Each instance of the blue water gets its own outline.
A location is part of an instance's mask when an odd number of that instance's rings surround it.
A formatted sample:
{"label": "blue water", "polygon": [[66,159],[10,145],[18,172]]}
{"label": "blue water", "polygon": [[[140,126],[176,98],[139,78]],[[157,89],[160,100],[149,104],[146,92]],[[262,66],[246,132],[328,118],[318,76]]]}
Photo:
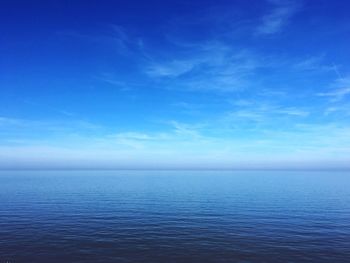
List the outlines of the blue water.
{"label": "blue water", "polygon": [[350,262],[350,172],[275,172],[179,171],[117,171],[33,172],[4,172],[0,172],[0,263],[5,262],[165,262]]}

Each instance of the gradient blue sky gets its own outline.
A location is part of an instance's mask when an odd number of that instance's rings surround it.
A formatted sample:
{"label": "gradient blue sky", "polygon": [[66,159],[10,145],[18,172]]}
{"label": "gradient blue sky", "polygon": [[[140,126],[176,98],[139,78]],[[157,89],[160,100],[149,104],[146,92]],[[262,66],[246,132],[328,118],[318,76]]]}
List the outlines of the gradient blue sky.
{"label": "gradient blue sky", "polygon": [[60,0],[42,1],[2,0],[0,7],[0,168],[45,168],[50,167],[73,168],[233,168],[350,167],[350,1],[309,0],[163,1]]}

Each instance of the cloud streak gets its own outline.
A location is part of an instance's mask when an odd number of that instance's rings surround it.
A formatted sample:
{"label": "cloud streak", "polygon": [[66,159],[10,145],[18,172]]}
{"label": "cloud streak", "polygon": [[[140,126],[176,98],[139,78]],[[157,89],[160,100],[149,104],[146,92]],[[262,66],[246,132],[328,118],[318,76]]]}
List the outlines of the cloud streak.
{"label": "cloud streak", "polygon": [[269,2],[271,6],[267,14],[264,15],[261,20],[261,24],[256,28],[256,35],[270,35],[275,34],[281,31],[288,23],[293,15],[297,12],[299,8],[299,4],[295,1],[283,0],[271,0],[267,2]]}
{"label": "cloud streak", "polygon": [[180,89],[196,91],[212,91],[230,92],[247,88],[250,83],[249,79],[253,76],[256,69],[262,66],[254,54],[246,50],[236,49],[221,42],[209,42],[191,46],[184,48],[184,54],[191,54],[190,57],[184,58],[180,58],[165,60],[156,63],[152,62],[146,69],[146,74],[151,78],[163,84],[162,87],[171,85]]}
{"label": "cloud streak", "polygon": [[343,100],[346,96],[350,94],[350,77],[346,77],[344,78],[338,78],[333,84],[334,88],[331,90],[330,91],[317,93],[317,95],[323,97],[329,97],[331,102],[335,102]]}

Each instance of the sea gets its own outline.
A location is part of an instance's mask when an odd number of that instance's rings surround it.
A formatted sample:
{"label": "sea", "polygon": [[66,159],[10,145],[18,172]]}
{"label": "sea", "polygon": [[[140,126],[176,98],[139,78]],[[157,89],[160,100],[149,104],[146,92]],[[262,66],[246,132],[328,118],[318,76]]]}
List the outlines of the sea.
{"label": "sea", "polygon": [[185,171],[181,170],[167,171],[0,171],[0,263],[15,263],[112,262],[147,262],[152,263],[165,262],[241,262],[328,262],[350,262],[350,171]]}

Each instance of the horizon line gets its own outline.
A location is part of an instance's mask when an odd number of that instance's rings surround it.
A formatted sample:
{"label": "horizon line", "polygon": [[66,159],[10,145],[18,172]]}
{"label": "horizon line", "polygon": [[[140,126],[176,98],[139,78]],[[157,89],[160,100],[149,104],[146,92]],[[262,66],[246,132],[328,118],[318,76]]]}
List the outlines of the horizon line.
{"label": "horizon line", "polygon": [[81,167],[73,168],[53,167],[47,168],[0,168],[0,172],[5,171],[350,171],[350,167],[330,167],[326,168],[318,167],[308,167],[310,168],[302,167],[292,167],[280,168],[276,167],[262,168],[264,167],[256,168],[85,168]]}

